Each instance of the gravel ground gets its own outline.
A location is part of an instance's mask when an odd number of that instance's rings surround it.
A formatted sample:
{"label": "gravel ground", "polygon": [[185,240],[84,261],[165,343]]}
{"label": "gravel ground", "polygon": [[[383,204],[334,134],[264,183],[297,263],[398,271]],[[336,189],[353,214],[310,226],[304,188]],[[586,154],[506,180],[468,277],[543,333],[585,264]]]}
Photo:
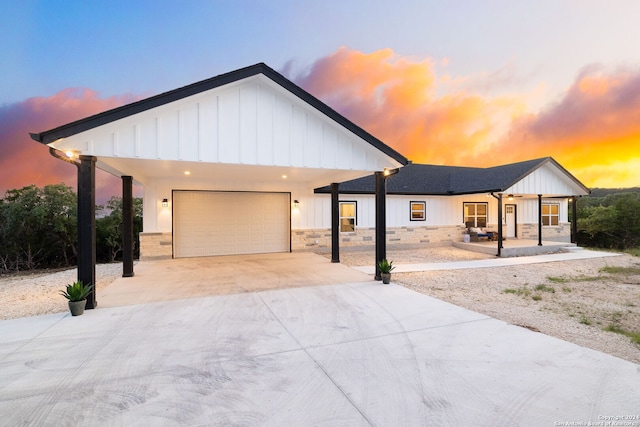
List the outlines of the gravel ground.
{"label": "gravel ground", "polygon": [[[59,294],[67,285],[77,280],[77,270],[76,268],[52,273],[30,273],[0,277],[0,320],[63,312],[69,310],[67,300]],[[99,292],[117,278],[122,276],[122,263],[115,263],[111,264],[100,264],[96,266],[97,291]]]}
{"label": "gravel ground", "polygon": [[[622,256],[505,267],[409,273],[393,273],[392,282],[419,292],[498,319],[625,359],[640,364],[640,347],[625,336],[602,329],[612,324],[624,330],[640,333],[640,275],[625,275],[604,273],[599,270],[607,266],[631,267],[640,268],[640,259],[629,255]],[[0,277],[0,320],[68,311],[66,300],[58,294],[65,285],[74,281],[77,275],[76,268],[49,274],[30,274]],[[475,253],[450,247],[406,249],[407,250],[388,249],[387,256],[394,264],[455,261],[493,258],[493,256]],[[97,265],[96,271],[98,292],[122,275],[122,263]],[[374,251],[351,250],[341,249],[341,262],[350,266],[361,266],[370,264],[374,258]]]}
{"label": "gravel ground", "polygon": [[[640,364],[640,345],[635,344],[626,336],[603,330],[606,326],[613,325],[625,330],[640,333],[640,275],[610,274],[599,270],[604,267],[611,266],[640,268],[640,258],[627,255],[621,256],[504,267],[392,274],[392,282],[416,291],[498,319]],[[494,258],[492,256],[470,252],[451,247],[402,250],[387,250],[387,258],[396,264],[452,261]],[[369,265],[375,257],[374,252],[342,250],[340,256],[342,262],[350,266],[360,266]]]}

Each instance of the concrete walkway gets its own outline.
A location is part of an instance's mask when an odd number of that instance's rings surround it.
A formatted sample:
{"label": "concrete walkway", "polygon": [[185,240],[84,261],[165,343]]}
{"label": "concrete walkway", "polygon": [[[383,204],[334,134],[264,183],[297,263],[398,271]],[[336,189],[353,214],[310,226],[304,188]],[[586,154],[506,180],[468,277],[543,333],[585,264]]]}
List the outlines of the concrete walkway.
{"label": "concrete walkway", "polygon": [[[394,262],[394,273],[447,270],[464,269],[489,268],[541,263],[564,261],[619,256],[621,254],[586,250],[582,251],[559,253],[543,255],[527,256],[508,258],[493,258],[481,260],[474,260],[445,262],[406,264]],[[367,274],[374,274],[374,266],[360,266],[352,268]]]}
{"label": "concrete walkway", "polygon": [[602,421],[602,417],[640,415],[640,365],[521,328],[400,287],[371,282],[309,287],[196,298],[92,310],[77,318],[64,314],[0,321],[0,424],[44,426],[231,426],[553,426]]}

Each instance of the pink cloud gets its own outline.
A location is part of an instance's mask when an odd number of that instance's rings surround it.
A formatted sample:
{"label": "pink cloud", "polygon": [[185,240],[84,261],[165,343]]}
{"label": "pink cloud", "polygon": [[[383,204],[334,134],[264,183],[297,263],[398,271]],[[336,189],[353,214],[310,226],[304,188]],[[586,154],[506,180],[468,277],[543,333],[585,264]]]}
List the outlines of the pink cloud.
{"label": "pink cloud", "polygon": [[[115,97],[101,98],[94,91],[87,89],[66,89],[48,97],[38,97],[30,98],[20,103],[10,104],[0,107],[0,149],[2,153],[0,160],[0,195],[9,189],[20,188],[32,184],[39,186],[62,182],[75,188],[76,184],[76,167],[49,156],[48,147],[38,143],[30,138],[29,133],[43,131],[134,101],[134,97],[128,95]],[[107,198],[112,194],[119,194],[119,181],[106,174],[100,174],[100,178],[97,182],[97,192]]]}

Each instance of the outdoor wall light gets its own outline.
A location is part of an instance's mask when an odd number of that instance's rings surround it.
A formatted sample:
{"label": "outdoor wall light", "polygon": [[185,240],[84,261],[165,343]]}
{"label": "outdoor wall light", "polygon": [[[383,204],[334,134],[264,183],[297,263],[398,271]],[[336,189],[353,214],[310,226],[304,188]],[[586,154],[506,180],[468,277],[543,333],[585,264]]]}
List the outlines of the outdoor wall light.
{"label": "outdoor wall light", "polygon": [[508,196],[508,200],[511,201],[514,199],[514,195],[513,194],[509,194]]}
{"label": "outdoor wall light", "polygon": [[391,169],[385,168],[383,172],[383,175],[386,177],[396,174],[399,172],[399,168]]}
{"label": "outdoor wall light", "polygon": [[77,150],[67,150],[66,149],[65,154],[69,159],[75,159],[79,158],[80,152]]}
{"label": "outdoor wall light", "polygon": [[167,198],[164,198],[162,201],[162,206],[163,208],[167,208],[169,204]]}
{"label": "outdoor wall light", "polygon": [[298,200],[297,199],[293,201],[293,207],[297,209],[298,207],[299,209],[300,204]]}

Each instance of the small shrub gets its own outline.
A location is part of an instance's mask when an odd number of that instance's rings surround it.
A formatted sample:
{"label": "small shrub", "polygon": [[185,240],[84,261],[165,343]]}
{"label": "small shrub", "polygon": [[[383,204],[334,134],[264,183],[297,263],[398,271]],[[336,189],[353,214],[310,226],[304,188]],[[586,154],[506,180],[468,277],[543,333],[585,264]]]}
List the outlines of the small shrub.
{"label": "small shrub", "polygon": [[395,266],[393,266],[393,261],[389,261],[385,259],[384,259],[379,262],[378,267],[381,273],[386,274],[388,274],[395,269]]}
{"label": "small shrub", "polygon": [[547,285],[542,284],[535,286],[534,290],[544,292],[555,293],[555,288],[546,286]]}
{"label": "small shrub", "polygon": [[93,286],[90,284],[85,286],[81,281],[77,281],[71,284],[66,285],[66,290],[60,292],[60,294],[72,302],[82,301],[89,295]]}
{"label": "small shrub", "polygon": [[503,290],[504,293],[513,294],[518,294],[519,292],[519,291],[515,289],[508,288]]}
{"label": "small shrub", "polygon": [[591,325],[592,323],[590,319],[583,315],[582,315],[579,322],[581,324],[587,325]]}
{"label": "small shrub", "polygon": [[607,266],[600,269],[599,271],[611,274],[637,275],[640,275],[640,267],[625,267],[611,266]]}
{"label": "small shrub", "polygon": [[612,323],[607,326],[603,330],[627,336],[635,343],[640,345],[640,332],[636,332],[628,331],[624,329],[617,324]]}
{"label": "small shrub", "polygon": [[542,298],[542,296],[538,294],[536,294],[532,296],[532,299],[535,301],[540,301]]}
{"label": "small shrub", "polygon": [[567,278],[554,276],[547,276],[547,280],[554,283],[565,283],[569,280]]}
{"label": "small shrub", "polygon": [[626,249],[622,252],[629,254],[633,256],[640,257],[640,248],[628,248],[630,249]]}

